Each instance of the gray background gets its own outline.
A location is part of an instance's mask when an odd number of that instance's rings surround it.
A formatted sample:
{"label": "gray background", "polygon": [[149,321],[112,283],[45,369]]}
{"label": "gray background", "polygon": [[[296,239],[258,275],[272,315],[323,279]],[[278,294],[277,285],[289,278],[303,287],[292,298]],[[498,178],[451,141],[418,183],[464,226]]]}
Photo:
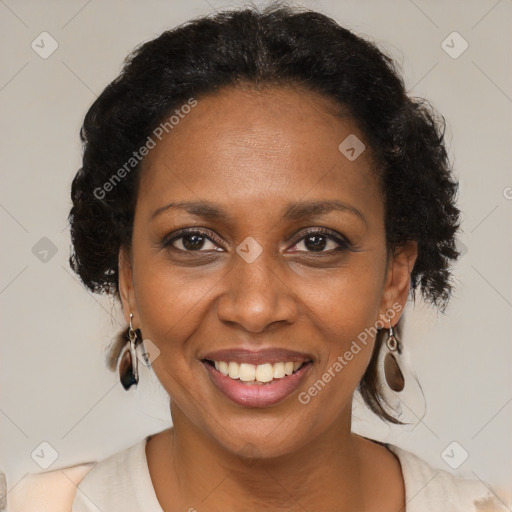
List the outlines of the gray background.
{"label": "gray background", "polygon": [[[30,454],[41,452],[40,442],[47,441],[58,455],[49,470],[104,457],[170,425],[167,398],[148,369],[143,369],[139,390],[125,393],[105,364],[105,350],[114,334],[123,326],[118,307],[107,298],[92,295],[83,288],[68,266],[69,238],[67,223],[70,183],[79,166],[81,151],[78,133],[84,114],[94,99],[119,72],[122,60],[135,46],[192,17],[243,3],[208,0],[170,1],[30,1],[0,0],[1,38],[4,59],[0,71],[1,140],[2,146],[0,208],[1,235],[0,300],[2,328],[0,383],[0,469],[6,473],[10,490],[29,472],[43,471]],[[491,482],[501,498],[511,500],[512,419],[511,324],[512,301],[511,270],[512,176],[510,172],[512,130],[511,37],[512,2],[508,0],[433,2],[422,0],[338,2],[325,0],[295,3],[320,10],[348,28],[379,41],[401,64],[410,93],[428,98],[447,119],[447,140],[460,184],[460,206],[464,213],[460,243],[465,253],[455,269],[457,288],[446,315],[439,315],[420,302],[408,309],[404,340],[427,399],[427,412],[423,420],[410,427],[388,427],[356,404],[354,430],[375,438],[390,441],[419,455],[435,467]],[[465,462],[452,471],[441,454],[456,440],[454,456],[461,457],[460,445],[469,455]],[[40,33],[46,31],[58,42],[58,49],[45,60],[31,47],[32,42],[47,52],[51,41]],[[463,40],[453,36],[441,44],[455,30],[470,46],[455,59],[445,51],[447,43],[453,55],[463,50]]]}

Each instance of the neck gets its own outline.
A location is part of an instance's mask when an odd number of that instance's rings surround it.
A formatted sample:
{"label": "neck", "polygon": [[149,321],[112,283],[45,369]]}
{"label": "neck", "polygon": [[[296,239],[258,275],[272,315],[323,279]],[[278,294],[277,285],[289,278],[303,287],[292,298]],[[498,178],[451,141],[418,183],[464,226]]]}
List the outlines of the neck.
{"label": "neck", "polygon": [[164,510],[179,510],[176,497],[184,510],[254,510],[269,509],[277,511],[330,510],[364,510],[364,470],[361,463],[361,438],[351,433],[351,404],[322,435],[306,441],[302,447],[295,452],[268,458],[258,457],[258,449],[246,444],[237,454],[229,451],[196,427],[178,410],[173,410],[173,427],[168,433],[164,451],[167,455],[167,468],[160,468],[168,475],[164,484],[159,487],[155,481],[155,490]]}

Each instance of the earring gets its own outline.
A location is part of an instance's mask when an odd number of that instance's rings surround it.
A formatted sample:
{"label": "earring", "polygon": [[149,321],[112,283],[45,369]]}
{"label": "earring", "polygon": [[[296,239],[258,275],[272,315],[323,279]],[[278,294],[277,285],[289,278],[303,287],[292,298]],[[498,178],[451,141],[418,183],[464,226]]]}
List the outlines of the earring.
{"label": "earring", "polygon": [[120,381],[126,391],[133,385],[137,386],[139,378],[138,371],[138,360],[136,352],[136,348],[140,342],[136,330],[133,329],[132,322],[133,315],[130,312],[130,320],[128,334],[129,340],[124,348],[120,357],[119,369]]}
{"label": "earring", "polygon": [[385,341],[381,341],[377,361],[377,375],[379,383],[379,392],[383,399],[383,405],[389,413],[405,423],[418,423],[425,414],[425,400],[423,392],[414,373],[409,369],[410,365],[404,352],[404,347],[396,331],[388,316],[387,320],[389,327]]}
{"label": "earring", "polygon": [[397,361],[398,357],[402,353],[400,341],[398,339],[388,317],[389,329],[388,336],[385,343],[386,347],[385,353],[383,356],[383,372],[385,380],[390,389],[395,392],[401,392],[404,388],[405,383],[403,374]]}

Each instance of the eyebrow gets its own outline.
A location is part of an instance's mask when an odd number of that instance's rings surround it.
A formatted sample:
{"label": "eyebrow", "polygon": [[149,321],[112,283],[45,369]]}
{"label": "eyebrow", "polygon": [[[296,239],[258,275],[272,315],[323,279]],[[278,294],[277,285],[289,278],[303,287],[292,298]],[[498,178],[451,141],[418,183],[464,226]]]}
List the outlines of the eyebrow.
{"label": "eyebrow", "polygon": [[[351,213],[357,216],[367,225],[366,219],[359,209],[353,206],[338,200],[324,200],[322,201],[301,201],[288,204],[283,214],[283,218],[289,220],[300,220],[304,218],[324,215],[332,211],[340,211],[346,213]],[[184,210],[188,213],[200,217],[221,220],[225,220],[229,219],[229,214],[212,203],[205,201],[183,201],[181,202],[173,202],[158,208],[152,214],[150,219],[152,220],[165,211],[172,209],[179,209]]]}
{"label": "eyebrow", "polygon": [[205,201],[184,201],[178,202],[170,203],[159,208],[154,211],[151,216],[151,220],[165,211],[175,208],[184,210],[188,213],[200,217],[222,219],[227,219],[229,215],[213,204]]}
{"label": "eyebrow", "polygon": [[284,218],[291,220],[299,220],[306,217],[314,217],[323,215],[333,211],[340,211],[346,213],[351,213],[361,218],[362,221],[366,224],[366,218],[359,209],[351,205],[338,200],[326,200],[322,201],[302,201],[288,205],[288,207],[285,211]]}

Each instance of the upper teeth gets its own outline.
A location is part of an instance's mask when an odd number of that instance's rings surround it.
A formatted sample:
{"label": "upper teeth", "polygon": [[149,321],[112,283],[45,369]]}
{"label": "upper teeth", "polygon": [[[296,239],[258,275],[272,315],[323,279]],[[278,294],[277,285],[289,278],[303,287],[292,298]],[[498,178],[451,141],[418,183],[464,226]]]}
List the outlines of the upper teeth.
{"label": "upper teeth", "polygon": [[303,362],[278,362],[273,364],[267,363],[259,365],[255,365],[246,363],[239,363],[232,361],[228,362],[222,361],[214,361],[215,368],[221,373],[233,379],[239,379],[245,382],[255,381],[264,383],[272,381],[275,378],[282,378],[286,375],[290,375],[302,366]]}

